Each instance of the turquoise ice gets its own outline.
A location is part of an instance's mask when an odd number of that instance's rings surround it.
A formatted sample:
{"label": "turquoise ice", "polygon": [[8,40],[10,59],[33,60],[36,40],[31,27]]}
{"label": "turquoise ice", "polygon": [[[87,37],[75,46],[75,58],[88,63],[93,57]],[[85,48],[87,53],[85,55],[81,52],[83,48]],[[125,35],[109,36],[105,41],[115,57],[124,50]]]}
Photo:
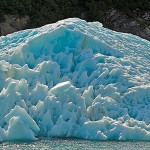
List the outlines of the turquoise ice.
{"label": "turquoise ice", "polygon": [[40,137],[74,137],[93,140],[150,140],[150,61],[150,42],[133,35],[117,32],[104,28],[100,22],[89,22],[76,18],[71,18],[52,24],[46,25],[40,28],[26,30],[18,32],[5,36],[0,37],[0,141],[17,140],[36,140]]}

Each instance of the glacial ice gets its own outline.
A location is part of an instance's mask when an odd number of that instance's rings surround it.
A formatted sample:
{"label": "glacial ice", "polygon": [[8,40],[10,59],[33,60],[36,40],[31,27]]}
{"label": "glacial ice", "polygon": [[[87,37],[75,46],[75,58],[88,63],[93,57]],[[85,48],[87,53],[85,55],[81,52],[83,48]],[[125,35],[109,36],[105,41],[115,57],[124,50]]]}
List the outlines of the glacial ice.
{"label": "glacial ice", "polygon": [[5,36],[0,37],[0,141],[19,140],[36,140],[40,137],[73,137],[94,140],[150,140],[150,42],[133,35],[117,32],[104,28],[100,22],[89,22],[76,18],[69,18],[53,24],[46,25],[40,28],[24,30]]}

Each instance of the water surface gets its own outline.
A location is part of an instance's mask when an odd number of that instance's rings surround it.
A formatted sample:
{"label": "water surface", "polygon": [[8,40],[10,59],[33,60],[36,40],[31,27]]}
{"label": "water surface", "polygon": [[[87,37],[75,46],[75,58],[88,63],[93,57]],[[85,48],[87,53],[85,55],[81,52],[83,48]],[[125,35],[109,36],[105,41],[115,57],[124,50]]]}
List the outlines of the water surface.
{"label": "water surface", "polygon": [[77,139],[44,139],[34,142],[25,141],[19,142],[5,142],[0,144],[0,149],[5,149],[30,150],[44,150],[49,149],[49,150],[53,149],[62,150],[99,150],[150,150],[150,142],[145,142],[141,141],[141,142],[132,141],[128,142],[108,141],[92,141]]}

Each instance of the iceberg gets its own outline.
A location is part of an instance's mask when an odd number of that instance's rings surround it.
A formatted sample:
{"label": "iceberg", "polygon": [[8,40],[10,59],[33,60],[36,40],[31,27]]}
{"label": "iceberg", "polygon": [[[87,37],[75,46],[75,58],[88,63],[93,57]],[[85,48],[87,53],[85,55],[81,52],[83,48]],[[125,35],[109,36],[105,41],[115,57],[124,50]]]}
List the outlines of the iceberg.
{"label": "iceberg", "polygon": [[37,140],[41,137],[73,137],[94,140],[145,140],[150,141],[150,49],[150,42],[136,36],[129,34],[116,32],[105,28],[98,22],[89,22],[76,18],[70,18],[38,28],[21,31],[5,36],[0,37],[0,141],[21,140]]}

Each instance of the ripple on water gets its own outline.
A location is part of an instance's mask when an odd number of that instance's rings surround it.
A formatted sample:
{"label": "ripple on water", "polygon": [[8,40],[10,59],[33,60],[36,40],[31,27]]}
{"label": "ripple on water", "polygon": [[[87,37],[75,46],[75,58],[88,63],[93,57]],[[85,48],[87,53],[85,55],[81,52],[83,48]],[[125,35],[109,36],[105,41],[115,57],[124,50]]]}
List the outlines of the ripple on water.
{"label": "ripple on water", "polygon": [[126,142],[116,141],[92,141],[76,139],[51,139],[49,140],[45,139],[43,140],[44,139],[34,142],[29,141],[15,142],[5,142],[0,144],[0,149],[13,149],[30,150],[41,149],[39,150],[51,149],[64,150],[62,149],[69,150],[79,150],[77,149],[84,150],[122,150],[146,150],[150,149],[150,142],[136,141],[130,141]]}

